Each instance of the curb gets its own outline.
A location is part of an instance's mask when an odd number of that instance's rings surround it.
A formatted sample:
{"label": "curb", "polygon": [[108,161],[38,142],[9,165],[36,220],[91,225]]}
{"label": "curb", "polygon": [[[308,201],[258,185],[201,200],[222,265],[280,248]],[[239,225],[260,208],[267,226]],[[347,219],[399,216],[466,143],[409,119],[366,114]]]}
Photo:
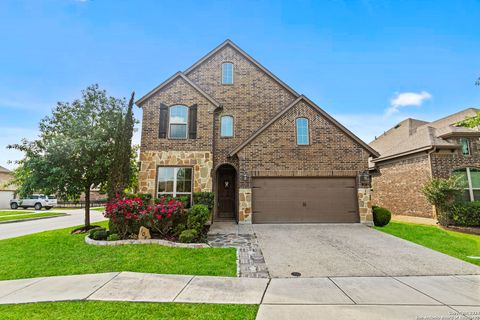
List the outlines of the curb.
{"label": "curb", "polygon": [[136,240],[119,240],[115,241],[93,240],[87,235],[84,242],[90,245],[105,246],[117,246],[121,245],[142,244],[154,244],[168,247],[187,248],[195,249],[198,248],[211,248],[211,246],[207,244],[203,243],[179,243],[161,239]]}

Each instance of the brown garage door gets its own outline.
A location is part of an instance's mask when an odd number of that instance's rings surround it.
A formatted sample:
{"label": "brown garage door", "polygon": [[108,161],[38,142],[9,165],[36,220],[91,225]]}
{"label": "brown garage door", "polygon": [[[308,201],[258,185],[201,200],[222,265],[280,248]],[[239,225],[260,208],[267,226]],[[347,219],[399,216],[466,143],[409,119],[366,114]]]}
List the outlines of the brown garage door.
{"label": "brown garage door", "polygon": [[359,222],[356,186],[356,178],[318,178],[314,177],[294,178],[254,178],[252,191],[253,223],[344,223]]}

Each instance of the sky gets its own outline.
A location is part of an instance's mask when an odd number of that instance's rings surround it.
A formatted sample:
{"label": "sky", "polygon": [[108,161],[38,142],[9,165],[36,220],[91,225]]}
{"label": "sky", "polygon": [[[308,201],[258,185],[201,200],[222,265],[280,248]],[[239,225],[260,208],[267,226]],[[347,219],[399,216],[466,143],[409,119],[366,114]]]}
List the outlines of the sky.
{"label": "sky", "polygon": [[[228,37],[263,65],[298,92],[306,95],[367,143],[403,119],[410,117],[430,121],[469,107],[480,107],[480,86],[475,86],[475,81],[480,75],[480,0],[421,0],[391,1],[387,0],[275,1],[177,1],[39,0],[1,0],[0,5],[0,165],[12,169],[22,153],[4,148],[9,144],[36,137],[40,120],[51,112],[57,101],[71,101],[80,96],[81,90],[96,82],[112,96],[128,97],[133,90],[139,98],[178,71],[183,71]],[[137,130],[134,141],[139,144],[139,134]],[[140,119],[141,109],[137,108],[135,114]]]}

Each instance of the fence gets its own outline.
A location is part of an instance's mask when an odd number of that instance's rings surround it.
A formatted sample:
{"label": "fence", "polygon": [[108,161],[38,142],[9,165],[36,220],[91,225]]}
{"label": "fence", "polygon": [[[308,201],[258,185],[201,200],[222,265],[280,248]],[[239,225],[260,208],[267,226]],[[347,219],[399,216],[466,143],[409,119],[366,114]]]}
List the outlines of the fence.
{"label": "fence", "polygon": [[[57,200],[57,207],[68,208],[85,208],[86,206],[85,201],[65,201]],[[99,200],[91,200],[90,203],[90,207],[99,207],[103,206],[107,203],[107,199],[103,199]]]}

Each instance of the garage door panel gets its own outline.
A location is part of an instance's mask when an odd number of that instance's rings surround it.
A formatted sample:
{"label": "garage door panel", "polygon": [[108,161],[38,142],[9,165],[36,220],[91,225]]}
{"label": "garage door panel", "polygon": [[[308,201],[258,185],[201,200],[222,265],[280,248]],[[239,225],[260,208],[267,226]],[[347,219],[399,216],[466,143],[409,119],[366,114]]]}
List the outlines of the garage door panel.
{"label": "garage door panel", "polygon": [[359,222],[355,178],[317,178],[313,177],[305,178],[270,178],[254,178],[252,191],[253,223],[290,223],[339,222]]}

